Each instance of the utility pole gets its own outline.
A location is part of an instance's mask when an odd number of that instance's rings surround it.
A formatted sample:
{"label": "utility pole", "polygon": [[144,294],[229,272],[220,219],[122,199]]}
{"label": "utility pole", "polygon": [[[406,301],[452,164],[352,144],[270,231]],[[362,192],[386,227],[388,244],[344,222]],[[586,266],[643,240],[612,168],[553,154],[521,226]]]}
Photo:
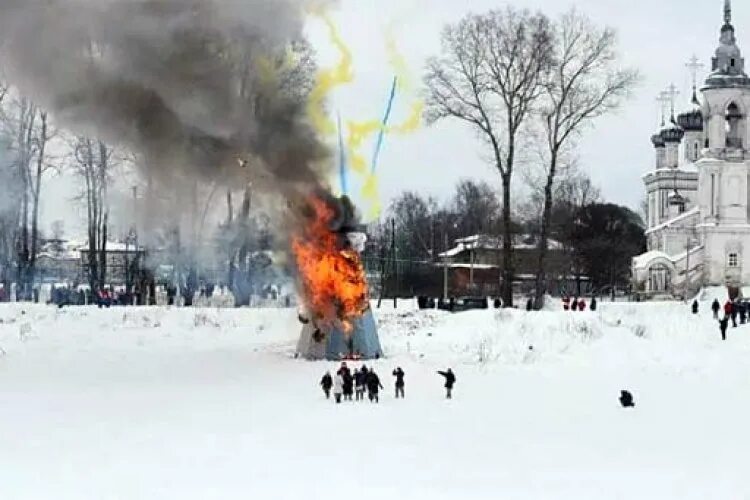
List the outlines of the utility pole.
{"label": "utility pole", "polygon": [[[444,264],[443,281],[443,301],[445,305],[448,300],[448,254],[443,259]],[[447,230],[444,234],[444,252],[448,253],[448,237]]]}
{"label": "utility pole", "polygon": [[398,274],[397,255],[395,236],[395,220],[393,217],[391,220],[391,234],[392,256],[393,275],[394,283],[393,290],[394,294],[393,298],[394,304],[394,309],[398,308],[397,307],[397,298],[399,290]]}

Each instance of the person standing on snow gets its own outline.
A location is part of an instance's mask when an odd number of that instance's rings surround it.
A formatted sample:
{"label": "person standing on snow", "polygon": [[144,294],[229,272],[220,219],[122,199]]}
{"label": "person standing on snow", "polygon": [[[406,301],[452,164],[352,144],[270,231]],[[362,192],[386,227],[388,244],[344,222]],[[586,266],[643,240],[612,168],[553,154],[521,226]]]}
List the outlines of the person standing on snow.
{"label": "person standing on snow", "polygon": [[737,307],[735,303],[731,301],[727,301],[725,308],[725,314],[731,318],[732,322],[732,327],[735,328],[737,327]]}
{"label": "person standing on snow", "polygon": [[344,400],[352,401],[354,390],[354,379],[348,367],[345,371],[344,369],[342,374],[343,384],[343,394]]}
{"label": "person standing on snow", "polygon": [[330,372],[326,372],[321,380],[320,385],[325,393],[326,399],[330,399],[330,392],[333,385],[333,380]]}
{"label": "person standing on snow", "polygon": [[446,398],[448,399],[452,399],[452,390],[454,385],[456,381],[456,377],[450,368],[448,368],[447,371],[439,371],[436,372],[445,378]]}
{"label": "person standing on snow", "polygon": [[395,396],[398,400],[399,394],[402,399],[405,397],[404,393],[404,389],[405,385],[404,378],[405,374],[402,369],[399,367],[393,371],[393,376],[396,377],[395,386]]}
{"label": "person standing on snow", "polygon": [[718,299],[714,299],[711,308],[713,312],[714,319],[718,320],[719,318],[719,311],[721,307],[719,302]]}
{"label": "person standing on snow", "polygon": [[597,308],[597,301],[595,296],[591,298],[590,309],[593,312],[595,312]]}
{"label": "person standing on snow", "polygon": [[744,324],[746,323],[747,313],[747,304],[743,302],[739,301],[738,300],[737,306],[740,320],[740,324]]}
{"label": "person standing on snow", "polygon": [[371,402],[379,403],[379,389],[384,389],[378,376],[375,372],[374,369],[370,369],[367,375],[366,382],[368,393],[368,397]]}
{"label": "person standing on snow", "polygon": [[363,400],[365,388],[364,387],[364,383],[366,371],[366,368],[363,366],[361,370],[355,370],[353,377],[354,377],[355,393],[355,400],[359,401]]}
{"label": "person standing on snow", "polygon": [[719,321],[720,330],[723,342],[724,341],[726,340],[726,333],[728,325],[729,319],[728,315],[724,317],[724,318]]}
{"label": "person standing on snow", "polygon": [[692,313],[694,314],[698,314],[699,310],[699,304],[697,300],[697,299],[693,301],[692,306]]}
{"label": "person standing on snow", "polygon": [[333,385],[333,390],[335,401],[338,405],[342,400],[343,388],[343,380],[342,373],[343,372],[339,371],[334,378]]}
{"label": "person standing on snow", "polygon": [[572,300],[571,307],[571,311],[577,311],[579,303],[579,301],[578,297],[576,297]]}
{"label": "person standing on snow", "polygon": [[578,306],[578,310],[582,312],[585,311],[586,307],[586,303],[584,299],[582,297],[579,301]]}

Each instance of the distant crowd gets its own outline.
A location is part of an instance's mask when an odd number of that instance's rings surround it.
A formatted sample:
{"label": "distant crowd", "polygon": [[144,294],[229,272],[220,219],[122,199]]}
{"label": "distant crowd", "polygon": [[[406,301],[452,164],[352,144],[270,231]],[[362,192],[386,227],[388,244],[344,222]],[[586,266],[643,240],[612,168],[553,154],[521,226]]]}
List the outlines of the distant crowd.
{"label": "distant crowd", "polygon": [[[378,403],[380,390],[384,389],[381,381],[374,368],[369,368],[364,364],[358,369],[351,371],[346,362],[343,362],[333,377],[329,371],[324,374],[319,384],[324,392],[326,399],[330,399],[332,394],[335,402],[339,404],[343,401],[365,401],[365,392],[370,403]],[[395,399],[401,399],[405,398],[405,372],[398,366],[392,373],[394,379]],[[452,399],[452,392],[457,378],[449,367],[446,371],[436,372],[445,379],[446,399]]]}
{"label": "distant crowd", "polygon": [[[726,340],[728,326],[731,320],[732,328],[737,328],[738,324],[743,325],[750,322],[750,304],[739,299],[737,298],[725,301],[723,307],[717,298],[712,302],[711,309],[713,314],[713,318],[718,321],[722,340]],[[693,314],[698,314],[699,310],[699,304],[696,299],[692,305],[692,310]]]}

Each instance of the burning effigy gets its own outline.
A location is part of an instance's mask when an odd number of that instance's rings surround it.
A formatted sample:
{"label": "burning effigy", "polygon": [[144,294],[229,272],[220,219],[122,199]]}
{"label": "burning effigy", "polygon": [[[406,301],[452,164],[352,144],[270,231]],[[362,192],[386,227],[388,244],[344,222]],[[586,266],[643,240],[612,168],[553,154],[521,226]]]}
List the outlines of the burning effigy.
{"label": "burning effigy", "polygon": [[302,224],[293,237],[291,244],[297,270],[302,309],[299,314],[302,330],[297,349],[297,355],[309,359],[335,359],[350,358],[374,359],[382,355],[374,318],[370,309],[367,282],[361,255],[366,239],[365,233],[357,223],[356,211],[347,196],[339,198],[319,194],[309,196],[302,210]]}

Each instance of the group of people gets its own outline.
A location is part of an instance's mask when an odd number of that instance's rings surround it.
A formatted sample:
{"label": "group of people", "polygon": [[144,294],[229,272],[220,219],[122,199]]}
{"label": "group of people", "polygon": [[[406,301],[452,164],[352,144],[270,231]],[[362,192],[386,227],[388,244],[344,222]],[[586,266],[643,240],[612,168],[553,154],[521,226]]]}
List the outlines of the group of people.
{"label": "group of people", "polygon": [[[563,310],[568,311],[585,311],[587,307],[587,303],[583,298],[575,297],[571,300],[571,298],[565,295],[562,299]],[[597,302],[596,297],[592,297],[589,307],[591,311],[596,311],[597,307]]]}
{"label": "group of people", "polygon": [[[356,401],[364,401],[366,392],[370,403],[379,403],[379,391],[384,388],[374,368],[368,368],[364,363],[360,369],[355,369],[353,373],[344,361],[333,377],[330,372],[326,372],[319,383],[328,400],[332,394],[337,405],[343,401],[352,401],[354,397]],[[405,373],[401,367],[397,367],[393,372],[396,399],[405,398]],[[437,371],[445,379],[446,397],[451,400],[456,377],[449,367],[447,371]]]}
{"label": "group of people", "polygon": [[[722,308],[718,299],[714,299],[711,307],[714,317],[719,323],[722,340],[726,340],[726,334],[730,320],[734,329],[738,326],[738,318],[741,325],[750,322],[750,305],[738,299],[731,300],[727,300]],[[692,308],[694,314],[698,314],[698,303],[696,299],[693,303]],[[723,316],[719,315],[723,310]]]}

